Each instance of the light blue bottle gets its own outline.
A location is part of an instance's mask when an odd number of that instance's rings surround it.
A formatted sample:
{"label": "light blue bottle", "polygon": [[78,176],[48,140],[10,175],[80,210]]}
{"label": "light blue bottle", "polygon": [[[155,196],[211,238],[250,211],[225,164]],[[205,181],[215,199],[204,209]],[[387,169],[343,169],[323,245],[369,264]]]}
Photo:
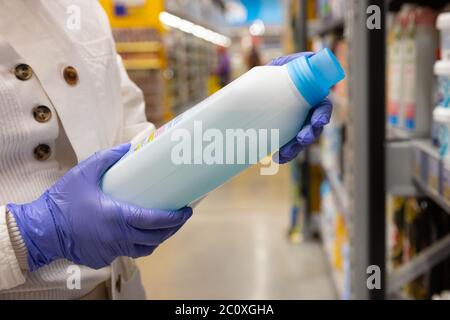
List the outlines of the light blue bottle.
{"label": "light blue bottle", "polygon": [[[149,137],[134,146],[132,150],[106,173],[103,179],[102,187],[105,193],[119,200],[143,207],[171,210],[178,209],[193,203],[241,172],[277,150],[295,137],[301,128],[311,108],[323,100],[329,93],[330,88],[346,76],[336,58],[330,50],[324,49],[310,58],[301,57],[283,66],[266,66],[254,68],[221,90],[159,129]],[[276,174],[277,165],[271,164],[261,170],[262,174]]]}

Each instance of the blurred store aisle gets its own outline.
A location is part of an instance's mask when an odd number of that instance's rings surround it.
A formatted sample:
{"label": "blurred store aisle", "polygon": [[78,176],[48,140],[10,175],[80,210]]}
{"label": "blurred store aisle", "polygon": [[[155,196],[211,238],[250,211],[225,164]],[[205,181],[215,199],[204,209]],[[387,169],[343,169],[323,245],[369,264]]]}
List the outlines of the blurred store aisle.
{"label": "blurred store aisle", "polygon": [[151,256],[138,260],[148,297],[152,299],[334,299],[336,294],[328,272],[325,259],[319,244],[290,245],[285,238],[290,197],[289,182],[289,167],[283,167],[278,175],[270,177],[259,176],[258,167],[249,170],[209,196],[195,211],[193,219],[175,236]]}

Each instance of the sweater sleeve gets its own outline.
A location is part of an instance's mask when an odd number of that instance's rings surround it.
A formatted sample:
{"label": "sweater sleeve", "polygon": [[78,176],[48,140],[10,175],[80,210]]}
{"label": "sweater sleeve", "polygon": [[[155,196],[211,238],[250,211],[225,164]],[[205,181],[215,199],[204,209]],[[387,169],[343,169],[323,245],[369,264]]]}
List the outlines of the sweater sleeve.
{"label": "sweater sleeve", "polygon": [[23,239],[13,214],[8,211],[8,208],[6,211],[6,221],[12,246],[15,253],[20,266],[21,270],[29,270],[28,260],[28,251],[24,239]]}
{"label": "sweater sleeve", "polygon": [[22,284],[25,282],[25,276],[20,267],[19,260],[14,247],[17,247],[18,251],[23,252],[24,245],[17,227],[16,225],[14,230],[15,221],[11,221],[12,215],[8,214],[6,209],[4,206],[0,206],[0,290],[5,290],[13,288]]}

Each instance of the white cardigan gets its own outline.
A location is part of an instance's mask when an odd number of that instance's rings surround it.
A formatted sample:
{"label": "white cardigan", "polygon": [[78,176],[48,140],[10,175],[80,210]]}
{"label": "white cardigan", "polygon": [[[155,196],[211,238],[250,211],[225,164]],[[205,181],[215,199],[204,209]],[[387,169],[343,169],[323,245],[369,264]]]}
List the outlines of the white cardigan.
{"label": "white cardigan", "polygon": [[[118,259],[112,267],[97,271],[81,266],[81,290],[67,290],[68,267],[71,263],[62,259],[33,273],[21,269],[11,240],[17,238],[17,231],[6,223],[5,205],[9,203],[27,203],[37,198],[71,167],[96,151],[127,141],[137,134],[154,130],[153,125],[145,121],[143,93],[129,80],[121,61],[117,56],[108,21],[97,0],[54,0],[50,1],[0,0],[0,12],[5,13],[0,20],[0,123],[0,298],[79,298],[88,293],[100,283],[112,277],[111,282],[113,298],[121,298],[142,293],[137,270],[129,260]],[[67,28],[67,7],[77,4],[81,11],[81,30]],[[32,109],[40,105],[46,105],[52,112],[51,121],[40,123],[34,119]],[[14,74],[15,65],[25,63],[33,69],[34,73],[30,80],[20,81]],[[33,151],[38,144],[47,144],[52,148],[51,157],[45,161],[36,161]],[[63,76],[63,70],[68,66],[75,67],[79,76],[79,83],[75,86],[68,85]],[[134,288],[128,288],[126,283],[133,283]]]}

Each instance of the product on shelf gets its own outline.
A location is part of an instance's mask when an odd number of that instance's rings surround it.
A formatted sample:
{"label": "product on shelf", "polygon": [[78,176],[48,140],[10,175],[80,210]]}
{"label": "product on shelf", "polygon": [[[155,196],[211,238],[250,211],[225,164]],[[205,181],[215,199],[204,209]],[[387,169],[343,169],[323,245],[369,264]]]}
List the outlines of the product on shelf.
{"label": "product on shelf", "polygon": [[338,214],[336,217],[334,226],[335,230],[334,234],[335,234],[334,244],[333,249],[333,262],[336,268],[342,270],[344,263],[343,252],[342,250],[344,245],[348,240],[347,229],[344,216],[342,214]]}
{"label": "product on shelf", "polygon": [[343,259],[343,282],[342,299],[345,300],[350,300],[351,298],[351,273],[350,252],[350,245],[348,240],[344,243],[343,243],[341,251],[342,251]]}
{"label": "product on shelf", "polygon": [[450,162],[448,156],[442,159],[438,148],[432,145],[430,141],[422,140],[417,140],[412,142],[413,176],[416,179],[433,191],[437,197],[440,196],[450,205]]}
{"label": "product on shelf", "polygon": [[439,106],[434,109],[433,115],[433,119],[438,131],[437,136],[438,136],[438,140],[440,151],[440,156],[444,158],[449,158],[445,160],[450,163],[450,154],[448,149],[449,145],[450,121],[450,108]]}
{"label": "product on shelf", "polygon": [[450,60],[450,13],[446,12],[448,13],[442,13],[438,16],[437,23],[437,28],[438,28],[440,32],[440,36],[441,42],[440,40],[441,55],[444,60]]}
{"label": "product on shelf", "polygon": [[[316,0],[307,0],[307,20],[312,20],[317,19],[318,10],[318,6],[316,4]],[[298,6],[299,6],[299,2],[297,2],[293,1],[292,4],[298,7],[294,8],[293,12],[296,16],[294,17],[297,17],[299,9]]]}
{"label": "product on shelf", "polygon": [[441,191],[441,166],[442,164],[439,151],[430,144],[425,144],[421,147],[425,149],[425,156],[423,159],[424,170],[426,175],[425,177],[427,185],[439,195]]}
{"label": "product on shelf", "polygon": [[404,197],[400,197],[390,196],[388,199],[388,208],[387,212],[388,222],[388,238],[389,268],[394,269],[400,266],[403,262],[403,254],[404,246],[403,242],[405,238],[404,223],[403,225],[404,217],[404,208],[406,199]]}
{"label": "product on shelf", "polygon": [[165,41],[165,45],[167,56],[167,67],[165,72],[166,86],[166,99],[170,101],[171,108],[174,115],[180,114],[207,97],[213,80],[213,72],[217,63],[217,51],[216,46],[206,41],[197,38],[190,34],[182,32],[178,30],[171,30],[166,34]]}
{"label": "product on shelf", "polygon": [[322,134],[321,143],[321,151],[322,165],[329,171],[334,173],[338,176],[342,176],[343,161],[342,160],[342,122],[340,122],[335,114],[333,114],[330,124],[325,127]]}
{"label": "product on shelf", "polygon": [[392,127],[399,127],[401,122],[403,124],[402,99],[402,88],[403,68],[404,60],[402,54],[403,54],[401,38],[401,28],[398,16],[394,21],[392,28],[388,36],[387,80],[388,88],[388,99],[387,104],[388,124]]}
{"label": "product on shelf", "polygon": [[438,83],[436,102],[438,106],[444,107],[446,108],[450,108],[450,61],[445,60],[437,61],[434,67],[434,72],[437,77]]}
{"label": "product on shelf", "polygon": [[[334,88],[333,93],[337,101],[333,101],[340,105],[339,107],[343,108],[347,108],[348,100],[348,79],[344,79],[344,80],[338,83]],[[348,60],[349,51],[348,53],[348,45],[347,41],[343,40],[339,40],[336,45],[335,49],[335,53],[345,72],[348,73],[349,69]]]}
{"label": "product on shelf", "polygon": [[433,113],[433,140],[440,148],[441,157],[450,157],[449,151],[450,119],[450,61],[446,60],[441,60],[435,63],[434,72],[437,78],[437,82],[436,107]]}
{"label": "product on shelf", "polygon": [[341,299],[349,299],[351,290],[350,281],[351,277],[350,258],[350,248],[347,222],[345,221],[345,217],[336,204],[332,189],[329,182],[326,179],[321,186],[321,218],[320,225],[322,240],[331,270],[333,279]]}
{"label": "product on shelf", "polygon": [[315,2],[318,4],[317,5],[317,9],[316,9],[321,19],[328,20],[338,20],[343,18],[345,14],[346,4],[346,0],[319,0]]}
{"label": "product on shelf", "polygon": [[[389,196],[388,201],[388,212],[387,210],[389,236],[388,241],[388,252],[390,269],[396,269],[411,261],[425,249],[433,245],[437,241],[450,233],[450,216],[431,201],[425,198]],[[415,299],[429,299],[435,294],[448,289],[450,284],[449,279],[450,274],[449,261],[448,258],[422,275],[403,286],[403,292],[409,297]]]}
{"label": "product on shelf", "polygon": [[428,136],[430,132],[432,103],[433,66],[436,59],[436,51],[438,40],[438,34],[435,28],[436,13],[430,9],[422,7],[417,7],[408,18],[406,28],[406,39],[404,38],[405,43],[404,92],[403,102],[404,108],[405,129],[418,135],[423,136]]}
{"label": "product on shelf", "polygon": [[404,5],[396,18],[393,29],[388,41],[388,105],[389,125],[400,128],[408,135],[413,137],[430,136],[433,93],[433,66],[436,59],[436,53],[438,45],[438,34],[435,27],[436,15],[435,11],[425,7],[417,7],[409,5]]}

